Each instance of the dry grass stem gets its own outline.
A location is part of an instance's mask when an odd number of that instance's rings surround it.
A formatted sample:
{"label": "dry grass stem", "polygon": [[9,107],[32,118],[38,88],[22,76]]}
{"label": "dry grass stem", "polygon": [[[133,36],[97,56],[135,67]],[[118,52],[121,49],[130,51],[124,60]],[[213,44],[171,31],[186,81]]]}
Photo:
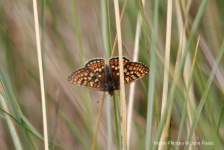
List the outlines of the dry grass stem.
{"label": "dry grass stem", "polygon": [[[104,91],[102,98],[103,97],[101,102],[100,109],[98,114],[98,118],[96,128],[94,134],[94,138],[92,144],[92,150],[94,149],[97,135],[98,131],[99,124],[102,111],[103,104],[105,93]],[[111,59],[114,55],[114,53],[117,41],[117,33],[114,41],[112,52],[111,55]],[[127,2],[127,0],[125,0],[124,6],[123,7],[121,16],[120,21],[121,24],[123,17]]]}
{"label": "dry grass stem", "polygon": [[97,122],[94,134],[94,138],[93,138],[91,150],[94,150],[95,146],[95,144],[97,136],[99,125],[102,112],[103,105],[104,101],[105,92],[103,92],[102,98],[100,106],[98,115]]}
{"label": "dry grass stem", "polygon": [[[134,93],[136,83],[135,82],[131,84],[130,87],[128,108],[127,129],[127,149],[131,148],[130,147],[131,128],[131,124],[133,109],[134,100],[134,96],[135,92]],[[135,37],[134,52],[132,61],[133,60],[135,63],[138,59],[139,49],[139,41],[141,34],[141,30],[142,20],[140,12],[138,14],[136,30]],[[145,0],[142,1],[143,6],[144,8]]]}
{"label": "dry grass stem", "polygon": [[[163,115],[164,110],[167,102],[168,88],[169,69],[170,57],[170,51],[171,35],[171,30],[172,14],[172,0],[168,0],[167,7],[167,21],[166,36],[166,40],[165,55],[164,72],[163,86],[162,101],[161,115]],[[167,137],[167,132],[164,127],[160,140],[160,142],[164,142],[166,137]],[[163,146],[161,145],[159,145],[159,150],[161,150]]]}
{"label": "dry grass stem", "polygon": [[40,38],[39,25],[38,16],[37,5],[36,0],[33,0],[34,17],[36,38],[37,49],[38,59],[39,68],[40,82],[41,91],[42,107],[43,122],[44,136],[44,144],[45,150],[48,150],[48,139],[47,122],[46,109],[45,92],[44,86],[43,69],[42,58],[41,49]]}
{"label": "dry grass stem", "polygon": [[[187,55],[186,60],[183,71],[183,76],[186,88],[189,86],[190,86],[188,95],[187,110],[188,117],[187,128],[188,132],[190,131],[190,127],[191,127],[193,121],[194,115],[196,108],[194,99],[195,99],[193,82],[191,83],[189,83],[191,70],[194,65],[195,65],[197,50],[198,50],[198,46],[200,38],[200,36],[197,41],[196,47],[195,50],[194,59],[193,57],[193,61],[192,65],[191,62],[189,54]],[[192,141],[196,141],[196,139],[195,132],[192,137]],[[196,149],[196,146],[192,145],[191,145],[189,149]],[[191,85],[188,85],[189,84]]]}
{"label": "dry grass stem", "polygon": [[119,67],[120,75],[120,100],[122,111],[122,117],[123,127],[124,137],[125,147],[123,144],[123,148],[126,147],[127,147],[127,135],[126,130],[127,132],[126,127],[126,108],[125,93],[124,84],[123,80],[124,82],[123,66],[122,49],[122,39],[121,35],[120,18],[119,5],[118,0],[114,0],[115,17],[116,21],[116,26],[118,38],[118,45],[119,61],[119,65],[120,69]]}
{"label": "dry grass stem", "polygon": [[[113,46],[111,55],[111,59],[114,55],[114,53],[117,42],[117,32],[116,34]],[[125,1],[122,11],[120,19],[120,24],[121,24],[125,10],[127,2],[127,0],[125,0]]]}

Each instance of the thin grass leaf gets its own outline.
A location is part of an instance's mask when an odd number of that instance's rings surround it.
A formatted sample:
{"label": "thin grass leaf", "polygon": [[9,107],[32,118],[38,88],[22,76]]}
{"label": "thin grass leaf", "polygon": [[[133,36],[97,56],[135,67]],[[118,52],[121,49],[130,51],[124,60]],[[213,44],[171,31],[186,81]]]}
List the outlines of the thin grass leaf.
{"label": "thin grass leaf", "polygon": [[[11,111],[13,116],[19,121],[20,121],[21,124],[22,122],[19,116],[18,110],[20,110],[20,109],[14,97],[14,96],[11,91],[6,80],[2,70],[0,66],[0,80],[6,96],[7,98],[7,102],[8,100],[10,110],[8,111]],[[24,148],[26,148],[28,150],[30,149],[26,134],[24,128],[17,123],[16,122],[16,126],[19,132],[20,137],[22,141]]]}
{"label": "thin grass leaf", "polygon": [[[204,11],[207,4],[208,0],[203,0],[200,5],[199,9],[194,22],[193,24],[190,32],[188,41],[186,43],[182,57],[179,64],[178,63],[177,69],[175,75],[174,81],[171,87],[168,98],[167,103],[164,110],[164,114],[161,119],[157,132],[156,136],[154,141],[159,141],[161,134],[165,121],[167,118],[168,109],[173,107],[170,107],[171,102],[173,99],[177,81],[179,81],[180,75],[182,71],[187,54],[189,50],[191,44],[193,40],[197,30],[199,24]],[[153,144],[153,150],[156,150],[158,146],[156,143],[154,146]]]}
{"label": "thin grass leaf", "polygon": [[146,136],[145,149],[148,150],[150,149],[151,145],[151,137],[152,125],[153,111],[154,93],[154,84],[156,68],[156,42],[157,34],[158,22],[159,4],[159,0],[156,0],[154,3],[154,11],[153,22],[152,37],[152,41],[150,49],[151,49],[150,64],[150,68],[149,81],[148,85],[149,85],[148,93],[148,97],[147,114],[147,121]]}
{"label": "thin grass leaf", "polygon": [[[103,0],[101,1],[102,19],[102,37],[104,53],[104,58],[108,59],[109,58],[109,54],[111,54],[111,40],[110,25],[109,8],[108,0]],[[107,117],[107,149],[110,150],[112,149],[112,143],[113,145],[112,136],[112,123],[111,118],[112,120],[111,113],[111,104],[110,97],[106,97]]]}
{"label": "thin grass leaf", "polygon": [[[26,116],[23,116],[23,113],[22,115],[20,111],[19,114],[20,112],[20,117],[22,121],[22,123],[17,120],[5,110],[1,108],[0,109],[2,112],[3,112],[16,122],[21,126],[25,128],[26,129],[26,133],[29,134],[28,136],[30,136],[30,134],[30,133],[36,137],[41,141],[44,142],[44,141],[43,137],[39,134],[29,121],[24,117]],[[31,144],[34,146],[35,149],[36,145],[35,143],[34,143]],[[6,98],[1,94],[3,93],[0,93],[3,98]],[[49,146],[50,149],[52,150],[53,148]],[[33,137],[32,139],[30,138],[30,140],[33,140]],[[30,141],[33,142],[35,141]],[[59,147],[61,147],[60,145]]]}
{"label": "thin grass leaf", "polygon": [[[189,135],[187,141],[191,141],[191,139],[197,124],[199,120],[199,118],[201,114],[202,109],[206,100],[207,96],[209,92],[210,87],[214,77],[216,71],[221,58],[222,58],[222,57],[224,50],[224,40],[223,42],[218,53],[216,58],[216,62],[212,68],[212,70],[210,74],[209,78],[206,84],[206,86],[201,99],[195,115],[195,117],[192,124]],[[190,145],[186,145],[185,148],[185,150],[187,150],[189,146]]]}
{"label": "thin grass leaf", "polygon": [[[106,23],[107,34],[105,34],[105,37],[107,37],[107,43],[105,40],[105,47],[106,47],[108,48],[104,50],[110,53],[109,54],[111,54],[112,50],[111,37],[110,24],[110,20],[109,7],[108,0],[106,0],[106,7],[105,5],[106,9],[106,15],[107,13],[106,20],[107,25]],[[108,58],[108,54],[107,56],[106,58]],[[106,52],[105,54],[107,54]]]}
{"label": "thin grass leaf", "polygon": [[[5,112],[5,116],[8,124],[9,130],[11,134],[13,141],[14,144],[16,149],[18,150],[22,150],[22,146],[20,142],[20,138],[16,132],[17,129],[15,128],[16,126],[15,127],[12,120]],[[3,109],[7,112],[9,112],[8,107],[7,109],[7,104],[5,100],[1,94],[0,96],[0,103]]]}
{"label": "thin grass leaf", "polygon": [[[167,16],[166,33],[166,38],[165,55],[164,70],[163,85],[162,102],[161,111],[161,115],[163,114],[165,105],[166,105],[167,98],[168,92],[168,86],[169,80],[168,82],[169,77],[169,73],[170,61],[170,50],[171,38],[171,34],[172,16],[172,0],[168,0],[167,3]],[[166,141],[166,137],[167,133],[168,132],[166,127],[164,127],[160,140],[160,142],[162,142]],[[163,147],[163,145],[159,145],[159,150],[161,150]],[[167,120],[166,124],[168,125],[170,122],[170,120]]]}
{"label": "thin grass leaf", "polygon": [[87,145],[86,141],[84,140],[82,136],[77,129],[72,123],[66,115],[61,111],[60,112],[60,113],[66,122],[69,127],[76,136],[80,143],[83,147],[85,150],[89,150],[90,149]]}
{"label": "thin grass leaf", "polygon": [[160,118],[158,108],[157,99],[155,91],[154,92],[154,104],[153,108],[155,113],[156,123],[158,129],[158,127]]}
{"label": "thin grass leaf", "polygon": [[223,119],[221,118],[223,118],[224,110],[224,100],[222,106],[222,107],[219,119],[217,129],[217,134],[219,134],[219,130],[221,123]]}
{"label": "thin grass leaf", "polygon": [[68,48],[65,43],[61,34],[59,31],[58,26],[57,28],[58,23],[56,15],[55,14],[57,13],[55,13],[53,8],[52,5],[49,0],[46,0],[46,6],[49,11],[50,14],[52,18],[52,27],[55,33],[59,43],[62,50],[63,55],[64,59],[64,60],[68,66],[68,67],[72,68],[74,67],[73,64],[74,64],[72,58],[71,59],[70,55],[68,51]]}
{"label": "thin grass leaf", "polygon": [[[44,143],[44,138],[43,137],[33,126],[27,119],[24,115],[20,113],[20,116],[23,122],[24,127],[31,133],[41,141]],[[65,149],[64,147],[56,143],[55,144],[56,146],[60,148]],[[49,149],[53,150],[53,146],[52,148],[49,144]]]}
{"label": "thin grass leaf", "polygon": [[114,110],[115,122],[116,134],[118,149],[120,150],[121,149],[120,146],[121,146],[120,139],[119,129],[118,118],[118,112],[119,110],[118,105],[118,101],[115,97],[114,95],[113,100]]}
{"label": "thin grass leaf", "polygon": [[[201,38],[198,38],[198,42],[196,48],[194,57],[190,73],[190,76],[188,82],[187,90],[185,96],[185,100],[182,113],[180,126],[179,127],[178,137],[177,138],[177,142],[180,142],[181,137],[183,128],[186,115],[187,111],[187,105],[189,97],[189,93],[193,77],[194,70],[196,58],[198,47],[199,39]],[[177,145],[175,149],[177,150],[179,149],[179,145]]]}
{"label": "thin grass leaf", "polygon": [[73,11],[74,17],[74,22],[77,39],[78,49],[79,52],[80,66],[83,66],[84,64],[84,62],[83,57],[84,59],[83,53],[82,40],[80,27],[79,22],[77,8],[76,4],[76,0],[72,0]]}
{"label": "thin grass leaf", "polygon": [[38,150],[38,148],[30,132],[26,131],[28,137],[34,150]]}
{"label": "thin grass leaf", "polygon": [[[129,98],[128,109],[127,127],[127,149],[129,150],[130,148],[130,140],[131,134],[132,118],[133,108],[135,91],[135,87],[136,83],[132,83],[130,86]],[[135,62],[137,62],[139,54],[139,42],[141,34],[141,27],[142,21],[141,14],[139,11],[138,15],[136,28],[135,39],[134,49],[133,60]],[[144,7],[145,1],[145,0],[142,1],[143,6],[141,7]]]}

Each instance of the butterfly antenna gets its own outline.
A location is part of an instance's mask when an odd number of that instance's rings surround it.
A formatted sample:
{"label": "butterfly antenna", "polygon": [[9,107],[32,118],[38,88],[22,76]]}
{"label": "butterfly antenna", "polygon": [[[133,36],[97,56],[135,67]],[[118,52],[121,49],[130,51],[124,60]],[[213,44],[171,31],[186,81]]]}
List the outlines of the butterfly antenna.
{"label": "butterfly antenna", "polygon": [[[119,96],[121,95],[117,94],[113,93],[115,94],[114,95]],[[128,100],[127,96],[125,99]]]}
{"label": "butterfly antenna", "polygon": [[97,104],[102,100],[108,96],[109,94],[106,95],[105,93],[105,96],[95,103]]}

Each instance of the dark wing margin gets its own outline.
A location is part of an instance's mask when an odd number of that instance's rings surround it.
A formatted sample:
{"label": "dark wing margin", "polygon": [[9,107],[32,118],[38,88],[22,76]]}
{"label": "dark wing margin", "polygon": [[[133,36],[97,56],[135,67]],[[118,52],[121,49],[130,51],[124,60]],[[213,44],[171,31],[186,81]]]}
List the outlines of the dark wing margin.
{"label": "dark wing margin", "polygon": [[104,83],[100,80],[90,68],[80,68],[82,69],[78,69],[73,72],[69,75],[67,80],[71,83],[78,86],[85,87],[101,91],[105,91],[105,87]]}

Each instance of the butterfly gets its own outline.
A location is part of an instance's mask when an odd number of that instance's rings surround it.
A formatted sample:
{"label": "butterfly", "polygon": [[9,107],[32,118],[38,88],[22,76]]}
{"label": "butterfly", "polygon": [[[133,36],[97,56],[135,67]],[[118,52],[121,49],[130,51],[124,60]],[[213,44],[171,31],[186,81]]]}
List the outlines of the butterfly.
{"label": "butterfly", "polygon": [[[104,59],[100,58],[98,58],[92,59],[87,62],[83,68],[78,69],[74,71],[69,75],[67,80],[71,83],[78,86],[85,87],[100,91],[107,91],[112,97],[113,95],[115,90],[119,90],[120,88],[120,80],[119,61],[119,57],[115,57],[110,59],[109,60],[109,64],[105,63]],[[138,62],[132,62],[128,59],[125,57],[123,57],[123,62],[124,84],[127,85],[143,77],[148,74],[149,70],[147,66],[142,63]]]}

